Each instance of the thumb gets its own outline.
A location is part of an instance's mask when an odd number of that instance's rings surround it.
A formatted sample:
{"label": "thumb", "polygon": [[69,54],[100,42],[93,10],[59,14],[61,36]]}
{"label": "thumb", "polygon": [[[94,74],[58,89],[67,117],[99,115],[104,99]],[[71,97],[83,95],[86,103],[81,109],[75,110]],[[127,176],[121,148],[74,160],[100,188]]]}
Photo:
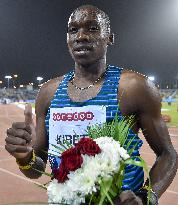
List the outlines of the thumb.
{"label": "thumb", "polygon": [[25,123],[28,125],[33,124],[33,119],[32,108],[31,104],[26,104],[25,107],[24,113],[25,119]]}

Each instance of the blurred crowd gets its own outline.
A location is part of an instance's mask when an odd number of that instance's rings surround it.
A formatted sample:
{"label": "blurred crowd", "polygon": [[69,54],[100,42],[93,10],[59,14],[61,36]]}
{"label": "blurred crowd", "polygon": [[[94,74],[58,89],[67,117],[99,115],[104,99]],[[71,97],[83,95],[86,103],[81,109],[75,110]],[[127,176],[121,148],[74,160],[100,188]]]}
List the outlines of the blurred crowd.
{"label": "blurred crowd", "polygon": [[37,95],[38,91],[39,90],[35,90],[19,89],[0,89],[0,103],[7,104],[13,102],[33,102],[31,103],[35,102],[35,99]]}
{"label": "blurred crowd", "polygon": [[[0,89],[0,103],[7,104],[11,102],[30,102],[34,103],[35,101],[36,95],[37,97],[38,90],[18,89]],[[178,89],[159,89],[160,95],[163,101],[169,102],[170,101],[174,101],[178,102]]]}

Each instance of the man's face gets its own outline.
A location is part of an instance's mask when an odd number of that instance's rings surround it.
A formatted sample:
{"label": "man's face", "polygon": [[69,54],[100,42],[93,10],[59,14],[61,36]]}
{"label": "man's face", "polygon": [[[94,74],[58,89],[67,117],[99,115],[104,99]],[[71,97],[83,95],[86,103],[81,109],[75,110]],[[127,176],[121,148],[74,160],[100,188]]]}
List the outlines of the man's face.
{"label": "man's face", "polygon": [[89,8],[84,8],[86,9],[81,9],[76,11],[70,18],[68,24],[67,42],[70,54],[76,63],[86,65],[86,64],[90,64],[95,62],[106,57],[107,47],[107,45],[109,41],[109,34],[106,28],[106,24],[105,19],[102,18],[100,12],[99,14],[96,10]]}

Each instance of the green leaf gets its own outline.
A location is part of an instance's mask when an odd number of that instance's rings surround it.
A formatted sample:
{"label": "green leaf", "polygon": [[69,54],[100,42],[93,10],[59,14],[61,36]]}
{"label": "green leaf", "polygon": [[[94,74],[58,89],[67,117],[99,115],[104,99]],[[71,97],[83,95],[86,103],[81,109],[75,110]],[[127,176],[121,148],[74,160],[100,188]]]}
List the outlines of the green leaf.
{"label": "green leaf", "polygon": [[123,180],[125,172],[125,163],[121,162],[119,171],[117,175],[116,176],[116,184],[118,188],[118,193],[122,192],[121,191]]}
{"label": "green leaf", "polygon": [[[149,205],[149,203],[151,195],[151,183],[149,173],[149,169],[146,163],[141,157],[137,156],[135,157],[133,157],[124,161],[126,165],[127,164],[130,164],[138,166],[143,167],[144,171],[145,171],[148,178],[149,183],[148,188],[148,196],[147,205]],[[133,160],[136,158],[140,160],[140,161]]]}
{"label": "green leaf", "polygon": [[125,149],[128,150],[131,144],[136,137],[136,135],[130,139],[127,144],[124,145]]}
{"label": "green leaf", "polygon": [[33,168],[32,169],[40,173],[50,177],[54,177],[52,176],[54,175],[46,172],[43,172],[43,171]]}
{"label": "green leaf", "polygon": [[44,186],[48,185],[51,181],[50,179],[50,181],[43,184]]}
{"label": "green leaf", "polygon": [[125,164],[129,165],[140,166],[138,167],[143,167],[143,165],[142,161],[137,161],[131,158],[128,159],[124,161],[125,163]]}
{"label": "green leaf", "polygon": [[[56,155],[51,153],[47,151],[42,150],[42,152],[44,152],[46,154],[51,154],[49,155],[54,156],[58,158],[59,158],[59,155]],[[60,152],[59,154],[61,154]],[[52,151],[53,151],[53,150],[52,149]]]}
{"label": "green leaf", "polygon": [[109,192],[104,189],[104,191],[108,200],[109,201],[111,205],[115,205],[114,204],[111,198],[108,193]]}
{"label": "green leaf", "polygon": [[73,130],[74,133],[77,138],[78,141],[80,138],[80,136],[76,134],[75,130]]}
{"label": "green leaf", "polygon": [[109,191],[109,193],[113,196],[111,197],[116,197],[117,195],[117,190],[114,190],[113,187],[114,186],[112,186]]}
{"label": "green leaf", "polygon": [[119,142],[120,142],[121,146],[123,146],[127,139],[127,137],[129,132],[129,128],[131,128],[134,123],[133,120],[134,120],[134,116],[130,116],[128,119],[124,118],[119,120],[118,117],[117,112],[114,119],[112,122],[106,122],[100,125],[98,124],[93,125],[87,128],[87,134],[93,139],[94,139],[105,136],[111,137]]}
{"label": "green leaf", "polygon": [[128,152],[129,155],[131,156],[137,146],[139,142],[137,142]]}
{"label": "green leaf", "polygon": [[34,182],[35,185],[43,189],[47,190],[47,187],[45,185],[41,185]]}
{"label": "green leaf", "polygon": [[64,142],[67,146],[67,149],[71,148],[72,146],[73,145],[66,140],[64,140]]}
{"label": "green leaf", "polygon": [[92,194],[90,198],[89,205],[91,205],[93,197],[94,194]]}
{"label": "green leaf", "polygon": [[107,198],[111,205],[114,205],[112,200],[109,194],[110,192],[113,181],[113,179],[111,179],[108,181],[109,180],[105,181],[104,186],[104,191]]}
{"label": "green leaf", "polygon": [[109,195],[109,191],[111,187],[113,180],[112,178],[107,180],[102,180],[100,184],[100,193],[101,191],[100,195],[101,195],[98,205],[103,205],[104,202],[106,198],[107,198],[110,203],[110,204],[114,205],[110,196]]}
{"label": "green leaf", "polygon": [[52,154],[51,152],[48,152],[49,155],[54,156],[57,158],[59,158],[59,155]]}
{"label": "green leaf", "polygon": [[60,145],[64,147],[62,148],[53,144],[51,144],[52,146],[56,148],[56,149],[62,151],[60,152],[64,152],[67,148],[61,143],[63,145]]}

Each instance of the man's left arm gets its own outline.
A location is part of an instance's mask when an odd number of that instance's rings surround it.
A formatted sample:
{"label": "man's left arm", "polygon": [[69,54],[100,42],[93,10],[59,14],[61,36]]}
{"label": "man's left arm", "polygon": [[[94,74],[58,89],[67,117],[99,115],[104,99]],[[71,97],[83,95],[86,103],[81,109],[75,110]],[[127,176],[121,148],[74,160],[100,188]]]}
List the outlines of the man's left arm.
{"label": "man's left arm", "polygon": [[143,134],[151,148],[156,154],[156,160],[153,166],[150,171],[151,184],[153,191],[157,194],[158,198],[164,193],[173,180],[175,176],[177,169],[178,161],[177,154],[173,146],[169,135],[168,130],[162,118],[161,113],[161,100],[158,91],[153,84],[148,79],[143,87],[140,90],[140,100],[138,103],[138,118],[139,126],[142,130]]}
{"label": "man's left arm", "polygon": [[[177,169],[178,161],[177,154],[173,146],[166,126],[162,118],[161,113],[161,99],[158,91],[154,84],[142,75],[131,71],[127,70],[122,73],[118,90],[119,104],[121,111],[122,115],[127,116],[134,115],[136,119],[135,123],[132,129],[135,133],[141,128],[144,135],[149,145],[156,155],[156,160],[153,166],[150,171],[150,174],[152,190],[155,192],[158,198],[162,195],[171,183],[176,173]],[[118,203],[123,205],[127,204],[134,205],[140,205],[139,198],[143,199],[143,204],[146,204],[145,194],[142,192],[141,196],[137,191],[137,196],[133,193],[128,192],[124,192],[120,194],[119,201],[123,203]],[[147,180],[146,186],[148,182]]]}

